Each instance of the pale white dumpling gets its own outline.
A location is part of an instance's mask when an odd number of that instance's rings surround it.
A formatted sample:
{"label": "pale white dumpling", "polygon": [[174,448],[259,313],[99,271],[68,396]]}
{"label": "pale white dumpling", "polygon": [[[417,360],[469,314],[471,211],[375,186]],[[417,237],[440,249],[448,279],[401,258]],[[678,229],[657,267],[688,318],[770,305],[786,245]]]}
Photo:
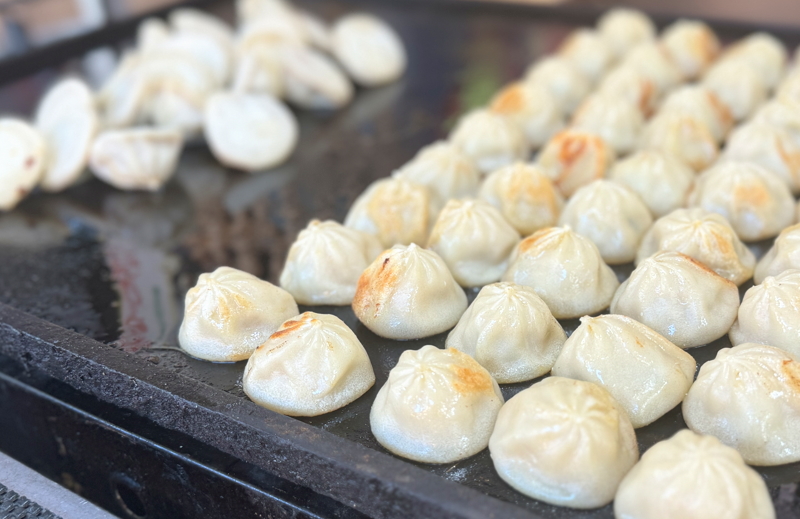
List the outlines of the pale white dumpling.
{"label": "pale white dumpling", "polygon": [[757,111],[752,120],[753,123],[763,123],[781,129],[789,135],[795,147],[800,147],[800,100],[793,101],[782,98],[776,98],[766,103]]}
{"label": "pale white dumpling", "polygon": [[199,9],[183,7],[174,10],[168,15],[169,23],[176,32],[188,34],[199,34],[214,39],[221,48],[222,48],[229,54],[233,51],[234,41],[234,36],[233,29],[224,21],[218,17]]}
{"label": "pale white dumpling", "polygon": [[35,117],[35,126],[45,140],[48,152],[45,168],[40,185],[45,191],[60,191],[72,185],[80,176],[88,164],[90,149],[100,123],[95,105],[93,93],[83,81],[70,78],[61,81],[51,88],[40,102]]}
{"label": "pale white dumpling", "polygon": [[787,60],[787,52],[785,46],[776,37],[765,32],[756,32],[730,46],[720,60],[733,60],[745,62],[756,70],[771,90],[777,85],[784,73]]}
{"label": "pale white dumpling", "polygon": [[593,181],[604,177],[616,158],[615,152],[602,137],[583,131],[569,129],[559,133],[551,139],[537,157],[536,163],[556,185],[565,197],[570,197],[579,188]]}
{"label": "pale white dumpling", "polygon": [[36,185],[41,179],[47,159],[47,153],[45,140],[35,128],[21,120],[10,118],[1,118],[0,123],[0,210],[9,210],[14,208]]}
{"label": "pale white dumpling", "polygon": [[657,150],[674,157],[689,165],[694,171],[700,171],[708,167],[717,159],[719,152],[717,142],[707,125],[698,119],[687,114],[675,112],[657,113],[645,126],[640,144],[640,149],[651,150]]}
{"label": "pale white dumpling", "polygon": [[737,122],[749,118],[767,98],[768,88],[766,83],[757,70],[747,63],[735,60],[726,60],[712,66],[703,78],[702,84],[714,93],[721,103],[726,106]]}
{"label": "pale white dumpling", "polygon": [[755,163],[776,174],[784,181],[793,193],[800,193],[800,148],[784,130],[766,123],[759,123],[753,122],[738,127],[731,133],[723,153],[722,158]]}
{"label": "pale white dumpling", "polygon": [[694,79],[700,76],[712,62],[716,59],[720,52],[720,43],[712,29],[702,21],[681,19],[664,29],[661,38],[661,43],[671,58],[687,79]]}
{"label": "pale white dumpling", "polygon": [[303,109],[335,109],[343,107],[351,101],[354,94],[353,85],[333,60],[320,51],[309,47],[293,45],[282,46],[279,56],[283,67],[286,99],[291,103]]}
{"label": "pale white dumpling", "polygon": [[800,363],[793,355],[775,347],[751,343],[745,343],[734,347],[720,350],[714,360],[708,361],[701,366],[696,380],[683,403],[683,417],[689,428],[697,433],[715,436],[727,445],[736,448],[749,465],[778,465],[800,461]]}
{"label": "pale white dumpling", "polygon": [[469,158],[457,147],[446,141],[438,141],[421,149],[413,159],[399,169],[395,174],[408,180],[427,187],[438,197],[438,201],[443,204],[448,200],[474,196],[477,191],[480,179],[479,173]]}
{"label": "pale white dumpling", "polygon": [[760,283],[747,290],[740,306],[737,319],[730,331],[729,336],[733,345],[751,342],[761,344],[766,344],[779,348],[796,356],[800,354],[800,269],[789,269],[774,277],[769,276]]}
{"label": "pale white dumpling", "polygon": [[800,102],[800,71],[794,69],[788,73],[786,77],[782,79],[775,94],[775,98],[779,100],[793,102]]}
{"label": "pale white dumpling", "polygon": [[377,394],[370,413],[371,430],[379,443],[394,454],[416,461],[427,463],[451,463],[478,453],[487,446],[498,413],[504,401],[498,385],[487,371],[470,356],[452,348],[443,350],[429,345],[417,350],[408,350],[402,353],[397,364],[389,373],[387,381]]}
{"label": "pale white dumpling", "polygon": [[[142,53],[145,61],[167,57],[181,59],[195,67],[201,68],[211,79],[213,87],[223,87],[229,79],[232,66],[232,50],[230,46],[230,41],[222,43],[214,37],[199,31],[173,32],[166,38],[154,45],[147,52]],[[170,89],[172,85],[157,85],[157,88],[163,88]]]}
{"label": "pale white dumpling", "polygon": [[138,26],[136,32],[136,49],[143,52],[151,51],[169,38],[170,34],[170,28],[164,20],[154,17],[149,17],[142,21]]}
{"label": "pale white dumpling", "polygon": [[739,304],[738,287],[699,262],[679,252],[671,251],[662,251],[642,261],[626,281],[620,285],[611,302],[611,313],[625,315],[645,324],[678,346],[685,349],[707,344],[725,335],[735,320]]}
{"label": "pale white dumpling", "polygon": [[719,518],[742,519],[775,519],[775,513],[770,494],[762,477],[754,470],[746,465],[742,457],[736,450],[724,445],[716,437],[699,435],[687,429],[683,429],[670,438],[656,444],[645,452],[641,459],[625,477],[620,484],[614,500],[614,516],[619,519],[698,519]]}
{"label": "pale white dumpling", "polygon": [[625,154],[631,152],[637,147],[644,122],[644,118],[639,106],[617,94],[610,94],[598,93],[590,96],[583,102],[573,116],[572,127],[576,130],[580,130],[599,135],[619,154]]}
{"label": "pale white dumpling", "polygon": [[520,239],[520,235],[503,217],[499,210],[485,201],[468,199],[469,200],[450,200],[440,213],[429,238],[427,248],[437,253],[444,261],[459,284],[466,287],[479,287],[499,280],[507,268],[510,256]]}
{"label": "pale white dumpling", "polygon": [[537,84],[547,89],[556,100],[562,111],[567,114],[571,114],[591,90],[590,82],[577,68],[573,63],[562,57],[546,57],[532,65],[526,74],[525,83]]}
{"label": "pale white dumpling", "polygon": [[489,441],[489,448],[494,466],[501,478],[515,489],[530,497],[556,505],[585,509],[601,507],[611,502],[621,480],[636,462],[639,455],[635,432],[625,411],[605,389],[593,383],[557,377],[549,377],[514,396],[501,408],[494,430]]}
{"label": "pale white dumpling", "polygon": [[346,217],[344,225],[376,236],[384,247],[390,247],[396,244],[406,245],[412,243],[424,245],[437,216],[435,200],[427,188],[400,177],[389,177],[375,181],[355,200]]}
{"label": "pale white dumpling", "polygon": [[572,32],[562,44],[558,50],[558,54],[572,63],[591,84],[596,83],[608,69],[615,59],[614,51],[606,39],[602,37],[600,33],[592,29],[582,28]]}
{"label": "pale white dumpling", "polygon": [[450,141],[471,159],[481,173],[487,173],[514,162],[527,159],[529,152],[529,147],[527,139],[523,131],[510,116],[505,115],[486,109],[479,109],[468,113],[461,118],[449,137]]}
{"label": "pale white dumpling", "polygon": [[467,299],[463,290],[454,279],[445,262],[434,252],[412,244],[408,246],[397,245],[379,255],[360,277],[352,306],[355,315],[366,327],[381,337],[400,340],[423,338],[443,332],[455,326],[467,307]]}
{"label": "pale white dumpling", "polygon": [[679,209],[659,219],[647,232],[641,242],[636,259],[637,264],[658,252],[668,250],[680,252],[700,262],[720,275],[739,286],[752,277],[756,262],[755,256],[741,241],[727,220],[717,213],[712,213],[700,208]]}
{"label": "pale white dumpling", "polygon": [[608,178],[627,187],[639,195],[639,196],[655,217],[661,217],[684,205],[688,195],[694,184],[695,172],[680,160],[670,154],[656,150],[642,150],[616,162],[609,173]]}
{"label": "pale white dumpling", "polygon": [[719,213],[728,220],[740,238],[745,241],[756,241],[774,236],[794,221],[794,201],[788,188],[782,179],[775,174],[756,164],[731,160],[719,163],[701,174],[697,179],[695,187],[688,199],[688,207],[701,207],[711,212]]}
{"label": "pale white dumpling", "polygon": [[445,345],[449,348],[455,348],[471,355],[500,383],[516,383],[534,379],[547,373],[552,368],[566,339],[566,334],[545,303],[530,287],[508,283],[495,283],[484,287],[448,336]]}
{"label": "pale white dumpling", "polygon": [[253,46],[240,54],[233,74],[232,85],[231,89],[235,92],[240,93],[268,94],[274,97],[280,98],[284,96],[286,88],[284,71],[280,56],[280,47],[276,45],[268,46]]}
{"label": "pale white dumpling", "polygon": [[539,231],[521,241],[514,253],[508,270],[501,280],[531,287],[545,301],[555,317],[561,319],[577,318],[584,315],[597,313],[608,307],[619,284],[616,276],[609,266],[604,263],[596,246],[588,239],[566,227],[551,227]]}
{"label": "pale white dumpling", "polygon": [[644,42],[630,49],[624,57],[621,66],[634,69],[652,82],[656,90],[656,97],[661,97],[681,83],[683,80],[681,71],[671,59],[663,47],[655,42]]}
{"label": "pale white dumpling", "polygon": [[219,92],[210,97],[205,105],[204,124],[205,137],[215,158],[225,165],[247,171],[255,171],[272,167],[284,162],[293,151],[297,143],[299,131],[297,122],[291,111],[282,102],[267,94],[252,94],[229,92]]}
{"label": "pale white dumpling", "polygon": [[103,85],[97,96],[98,105],[101,110],[103,122],[106,128],[121,128],[133,125],[137,120],[145,103],[149,88],[145,76],[140,72],[141,58],[137,53],[130,52],[122,56],[113,74]]}
{"label": "pale white dumpling", "polygon": [[782,272],[791,269],[800,269],[800,224],[795,224],[782,230],[767,253],[760,259],[755,269],[754,281],[757,285],[769,276],[776,276]]}
{"label": "pale white dumpling", "polygon": [[682,401],[693,381],[696,365],[694,358],[683,350],[650,328],[626,316],[614,314],[580,318],[581,324],[570,336],[565,343],[552,370],[554,376],[576,379],[595,383],[605,388],[627,413],[634,428],[642,427],[655,421]]}
{"label": "pale white dumpling", "polygon": [[489,175],[480,188],[479,196],[499,209],[505,218],[521,235],[526,236],[540,229],[552,226],[556,224],[563,205],[563,198],[547,175],[538,166],[522,163],[517,163],[498,170]]}
{"label": "pale white dumpling", "polygon": [[336,21],[331,31],[332,49],[334,55],[357,83],[369,87],[382,85],[397,80],[406,69],[406,56],[402,41],[390,26],[375,16],[364,13],[347,14]]}
{"label": "pale white dumpling", "polygon": [[640,43],[654,41],[656,33],[656,27],[650,18],[644,13],[638,10],[627,8],[617,7],[609,10],[601,16],[597,23],[597,28],[603,38],[609,45],[617,57],[622,57],[632,48]]}
{"label": "pale white dumpling", "polygon": [[509,85],[496,94],[490,104],[490,109],[494,112],[508,117],[512,120],[521,128],[527,139],[529,146],[533,149],[537,149],[549,140],[552,136],[563,128],[565,124],[565,118],[562,110],[553,96],[544,86],[520,81]]}
{"label": "pale white dumpling", "polygon": [[253,352],[245,368],[242,383],[243,391],[257,404],[282,414],[292,416],[316,416],[330,412],[345,406],[364,394],[375,383],[375,376],[367,353],[356,336],[340,318],[331,315],[307,312],[283,322],[278,330]]}
{"label": "pale white dumpling", "polygon": [[664,100],[659,109],[659,114],[677,113],[694,118],[703,123],[710,131],[717,142],[722,142],[733,125],[734,119],[729,109],[717,96],[712,89],[702,85],[688,85],[671,92]]}
{"label": "pale white dumpling", "polygon": [[623,99],[637,107],[643,116],[649,116],[656,107],[659,97],[659,91],[653,81],[633,67],[628,65],[623,65],[615,68],[604,77],[597,88],[597,93],[605,96],[612,95]]}
{"label": "pale white dumpling", "polygon": [[296,20],[299,26],[306,34],[309,43],[319,49],[331,53],[333,45],[331,29],[325,21],[311,12],[301,9],[296,9],[295,14]]}
{"label": "pale white dumpling", "polygon": [[576,232],[590,239],[597,246],[604,261],[609,264],[621,264],[633,261],[643,235],[653,223],[650,211],[638,195],[623,185],[607,180],[600,179],[593,182],[577,190],[565,205],[559,220],[559,225],[567,225]]}
{"label": "pale white dumpling", "polygon": [[354,229],[348,228],[332,220],[321,222],[315,219],[301,232],[289,250],[283,270],[280,277],[280,285],[291,294],[299,304],[314,305],[350,305],[356,292],[356,285],[361,274],[378,255],[382,252],[383,248],[375,236]]}
{"label": "pale white dumpling", "polygon": [[105,131],[99,134],[91,147],[89,165],[95,176],[119,189],[156,191],[172,176],[176,168],[183,144],[182,134],[179,130],[138,127],[129,129]]}
{"label": "pale white dumpling", "polygon": [[210,273],[201,274],[196,285],[186,293],[184,318],[179,331],[179,345],[190,355],[206,360],[221,362],[232,362],[246,359],[278,329],[283,322],[299,313],[297,305],[291,295],[286,291],[243,271],[227,267],[221,267]]}

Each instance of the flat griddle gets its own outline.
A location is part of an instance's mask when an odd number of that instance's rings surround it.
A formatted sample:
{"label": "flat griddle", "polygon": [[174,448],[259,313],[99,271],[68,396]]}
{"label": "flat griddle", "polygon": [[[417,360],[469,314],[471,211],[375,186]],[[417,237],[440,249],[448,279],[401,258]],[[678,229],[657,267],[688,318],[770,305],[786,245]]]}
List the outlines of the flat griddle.
{"label": "flat griddle", "polygon": [[[611,506],[585,512],[546,505],[514,491],[496,475],[487,450],[457,463],[430,466],[395,457],[380,446],[370,432],[368,417],[373,399],[402,352],[429,344],[443,347],[446,334],[405,342],[381,339],[360,324],[349,307],[300,307],[304,310],[335,314],[353,329],[369,353],[376,375],[376,385],[358,400],[340,410],[315,418],[290,419],[254,405],[242,392],[241,381],[245,363],[211,363],[194,359],[176,349],[184,296],[199,274],[223,265],[239,268],[276,283],[289,245],[311,218],[342,220],[355,197],[373,180],[391,174],[424,145],[445,137],[459,115],[483,103],[504,84],[520,76],[535,58],[552,51],[575,25],[592,23],[597,10],[524,8],[472,3],[467,9],[453,2],[391,4],[324,0],[300,4],[330,20],[343,13],[365,7],[388,20],[404,38],[411,66],[400,82],[374,90],[359,90],[353,104],[340,112],[299,112],[301,143],[288,163],[272,171],[251,175],[226,169],[216,162],[202,142],[188,143],[175,178],[158,193],[122,193],[92,178],[59,195],[36,193],[11,213],[0,216],[0,370],[188,457],[214,466],[221,474],[291,500],[307,491],[306,509],[325,517],[613,518]],[[46,86],[64,71],[78,70],[77,60],[8,82],[0,91],[0,112],[27,115]],[[761,469],[781,517],[800,517],[800,464]],[[678,407],[654,423],[636,431],[641,452],[685,426]],[[700,365],[730,344],[726,338],[690,351]],[[739,37],[751,28],[716,26],[723,38]],[[206,8],[232,19],[229,2],[208,2]],[[501,385],[506,400],[532,383]],[[631,274],[632,264],[614,268],[621,280]],[[561,322],[568,334],[579,324],[573,320]],[[798,34],[781,34],[791,46],[800,38]],[[759,256],[771,243],[751,244]],[[276,481],[289,482],[283,495]],[[470,302],[478,291],[468,290]]]}

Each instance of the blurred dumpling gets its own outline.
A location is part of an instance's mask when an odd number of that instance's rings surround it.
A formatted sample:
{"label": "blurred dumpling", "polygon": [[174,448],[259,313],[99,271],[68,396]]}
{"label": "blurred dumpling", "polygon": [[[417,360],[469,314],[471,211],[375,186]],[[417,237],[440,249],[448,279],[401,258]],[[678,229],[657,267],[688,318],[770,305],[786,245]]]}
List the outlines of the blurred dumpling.
{"label": "blurred dumpling", "polygon": [[621,264],[633,261],[642,237],[653,222],[650,211],[638,195],[624,186],[608,180],[601,179],[593,182],[577,190],[566,204],[559,219],[559,225],[567,225],[576,232],[590,239],[597,247],[604,261],[609,264]]}
{"label": "blurred dumpling", "polygon": [[710,518],[775,519],[775,512],[769,491],[762,477],[754,470],[746,465],[742,457],[736,450],[724,445],[716,437],[699,435],[687,429],[683,429],[668,439],[658,443],[646,451],[640,460],[620,483],[614,502],[615,517],[645,519],[705,519]]}
{"label": "blurred dumpling", "polygon": [[520,235],[503,217],[499,210],[483,200],[450,200],[440,213],[429,238],[427,248],[437,253],[444,261],[459,284],[466,287],[479,287],[499,280],[507,268],[510,256],[520,239]]}
{"label": "blurred dumpling", "polygon": [[754,124],[766,124],[784,131],[789,135],[795,147],[800,147],[800,100],[796,101],[792,101],[781,98],[775,98],[762,105],[751,120]]}
{"label": "blurred dumpling", "polygon": [[579,188],[593,181],[604,177],[616,158],[614,151],[603,138],[588,132],[577,130],[568,129],[557,134],[549,141],[537,157],[536,163],[556,185],[565,197],[570,197]]}
{"label": "blurred dumpling", "polygon": [[733,345],[748,343],[766,344],[779,348],[796,356],[800,354],[800,270],[790,268],[774,277],[769,276],[760,283],[747,290],[740,306],[737,319],[730,331],[729,336]]}
{"label": "blurred dumpling", "polygon": [[501,280],[531,287],[545,301],[555,317],[561,319],[575,318],[599,312],[608,307],[619,284],[616,276],[609,266],[604,263],[596,246],[588,239],[566,227],[551,227],[539,231],[520,242],[512,257],[510,267]]}
{"label": "blurred dumpling", "polygon": [[680,160],[670,154],[656,150],[642,150],[616,162],[609,173],[608,178],[627,187],[639,196],[655,217],[661,217],[684,205],[689,194],[694,184],[695,172]]}
{"label": "blurred dumpling", "polygon": [[756,32],[742,39],[728,47],[720,60],[732,60],[744,62],[758,71],[759,75],[767,84],[770,89],[774,88],[778,83],[784,72],[787,60],[787,52],[783,43],[774,36],[764,32]]}
{"label": "blurred dumpling", "polygon": [[609,10],[601,16],[597,23],[597,28],[603,38],[609,45],[616,57],[622,57],[632,48],[640,43],[654,41],[656,33],[656,27],[650,18],[643,12],[631,8],[617,7]]}
{"label": "blurred dumpling", "polygon": [[400,340],[423,338],[443,332],[455,326],[467,307],[467,299],[463,290],[455,280],[444,262],[436,253],[412,244],[408,246],[397,245],[379,255],[360,277],[352,306],[356,317],[368,328],[381,337]]}
{"label": "blurred dumpling", "polygon": [[604,77],[597,88],[597,93],[604,96],[614,95],[637,107],[643,116],[649,116],[655,108],[659,98],[659,93],[653,81],[633,67],[624,65],[615,68]]}
{"label": "blurred dumpling", "polygon": [[603,38],[599,32],[586,28],[581,28],[573,31],[562,44],[558,51],[558,55],[572,63],[591,84],[595,84],[607,70],[615,58],[614,52],[607,40]]}
{"label": "blurred dumpling", "polygon": [[221,362],[232,362],[246,359],[278,329],[282,322],[299,314],[297,305],[291,295],[286,291],[243,271],[227,267],[220,267],[211,273],[201,274],[196,285],[186,293],[184,318],[179,331],[179,345],[190,355],[206,360]]}
{"label": "blurred dumpling", "polygon": [[680,19],[664,29],[661,38],[661,43],[687,79],[694,79],[700,76],[711,63],[716,59],[720,52],[720,43],[712,29],[703,22],[695,20]]}
{"label": "blurred dumpling", "polygon": [[520,81],[509,85],[500,91],[491,101],[490,108],[493,112],[507,116],[521,128],[527,139],[529,146],[533,149],[537,149],[550,139],[553,135],[564,127],[565,121],[564,114],[553,96],[544,86]]}
{"label": "blurred dumpling", "polygon": [[794,69],[786,75],[786,77],[782,79],[778,86],[777,90],[775,94],[775,99],[791,102],[800,102],[800,71]]}
{"label": "blurred dumpling", "polygon": [[494,170],[517,161],[527,159],[529,148],[527,139],[521,128],[514,121],[511,117],[486,109],[479,109],[468,113],[460,119],[450,136],[450,142],[456,146],[468,156],[482,173],[488,173]]}
{"label": "blurred dumpling", "polygon": [[[308,42],[315,47],[326,52],[331,53],[333,48],[333,43],[332,30],[325,21],[311,12],[301,9],[295,9],[295,13],[296,22],[304,33],[306,33]],[[387,67],[380,72],[389,68]],[[376,71],[367,69],[372,72]]]}
{"label": "blurred dumpling", "polygon": [[417,350],[408,350],[402,353],[399,360],[389,373],[387,381],[375,397],[370,414],[370,427],[377,441],[394,454],[423,463],[451,463],[478,453],[487,446],[499,411],[504,401],[498,385],[487,371],[470,356],[452,348],[443,350],[430,345]]}
{"label": "blurred dumpling", "polygon": [[284,97],[286,89],[284,70],[281,62],[279,45],[271,46],[254,46],[240,52],[234,69],[231,89],[236,93],[267,94],[277,98]]}
{"label": "blurred dumpling", "polygon": [[170,37],[170,28],[165,21],[160,18],[154,17],[148,17],[138,24],[136,31],[136,48],[138,51],[147,52],[151,51]]}
{"label": "blurred dumpling", "polygon": [[177,130],[140,127],[121,130],[111,130],[100,133],[91,147],[89,163],[92,172],[100,179],[119,189],[156,191],[174,174],[183,144],[182,134]]}
{"label": "blurred dumpling", "polygon": [[746,63],[730,60],[732,61],[723,61],[711,67],[702,80],[702,84],[715,94],[719,101],[726,106],[736,121],[740,121],[749,118],[766,99],[768,91],[766,83],[756,70]]}
{"label": "blurred dumpling", "polygon": [[672,113],[678,113],[688,117],[692,117],[705,124],[717,142],[721,142],[732,126],[734,120],[730,110],[717,96],[712,89],[702,85],[689,85],[680,88],[670,93],[659,108],[659,114]]}
{"label": "blurred dumpling", "polygon": [[555,377],[549,377],[512,397],[501,409],[493,432],[489,441],[489,450],[496,470],[500,477],[515,489],[530,497],[555,505],[586,509],[601,507],[611,502],[621,480],[638,459],[638,448],[635,433],[626,412],[605,389],[593,383]]}
{"label": "blurred dumpling", "polygon": [[757,285],[769,276],[775,276],[789,269],[800,269],[800,224],[795,224],[782,230],[767,253],[760,259],[755,268],[754,281]]}
{"label": "blurred dumpling", "polygon": [[573,63],[565,58],[553,56],[545,58],[533,64],[525,75],[525,83],[541,85],[549,91],[556,100],[562,111],[566,114],[571,114],[590,91],[591,87],[589,80],[583,75]]}
{"label": "blurred dumpling", "polygon": [[739,304],[738,287],[699,262],[679,252],[663,251],[643,260],[616,292],[611,303],[611,313],[625,315],[645,324],[678,346],[685,349],[707,344],[725,335],[735,320]]}
{"label": "blurred dumpling", "polygon": [[563,198],[552,182],[541,169],[531,164],[517,163],[495,171],[486,178],[480,188],[479,196],[499,209],[505,218],[521,235],[526,236],[542,228],[549,227],[556,224],[563,205]]}
{"label": "blurred dumpling", "polygon": [[32,126],[22,120],[10,118],[1,118],[0,123],[0,210],[9,210],[14,208],[36,185],[41,179],[47,159],[46,143],[42,135]]}
{"label": "blurred dumpling", "polygon": [[356,285],[361,274],[382,251],[383,247],[375,236],[343,226],[337,222],[330,220],[322,222],[315,219],[301,232],[290,248],[280,278],[280,285],[291,294],[299,304],[314,305],[350,305],[356,292]]}
{"label": "blurred dumpling", "polygon": [[414,158],[399,169],[395,174],[417,184],[426,186],[438,197],[438,201],[443,204],[450,199],[456,199],[475,196],[478,188],[480,176],[478,171],[467,156],[453,144],[446,141],[438,141],[421,149]]}
{"label": "blurred dumpling", "polygon": [[566,339],[566,334],[543,300],[529,287],[508,283],[495,283],[484,287],[448,336],[445,345],[449,348],[455,348],[471,355],[500,383],[516,383],[534,379],[550,371]]}
{"label": "blurred dumpling", "polygon": [[794,202],[790,192],[783,180],[773,173],[756,164],[731,160],[720,163],[705,171],[697,178],[695,187],[688,199],[688,207],[701,207],[707,211],[719,213],[728,220],[740,238],[745,241],[755,241],[774,236],[794,221]]}
{"label": "blurred dumpling", "polygon": [[629,67],[637,71],[652,82],[656,90],[656,97],[661,97],[683,82],[681,71],[671,59],[663,47],[655,42],[644,42],[630,49],[624,57],[621,63],[621,67]]}
{"label": "blurred dumpling", "polygon": [[625,154],[631,152],[637,147],[644,122],[644,118],[638,105],[633,103],[619,95],[598,93],[588,96],[575,113],[572,120],[572,128],[596,134],[603,138],[618,154]]}
{"label": "blurred dumpling", "polygon": [[141,57],[136,53],[130,52],[123,55],[113,73],[103,85],[97,96],[98,106],[102,114],[102,120],[105,128],[121,128],[133,125],[139,116],[148,94],[148,86],[144,76],[140,71]]}
{"label": "blurred dumpling", "polygon": [[349,74],[358,84],[369,87],[379,86],[397,80],[406,69],[406,54],[401,40],[391,26],[375,16],[365,13],[354,13],[343,16],[336,21],[331,30],[331,40],[333,53]]}
{"label": "blurred dumpling", "polygon": [[401,177],[390,177],[376,180],[355,200],[344,221],[345,226],[375,235],[384,247],[390,247],[396,244],[406,245],[412,243],[420,245],[425,244],[436,217],[436,204],[430,192],[426,187],[409,181]]}
{"label": "blurred dumpling", "polygon": [[777,127],[764,123],[749,123],[736,128],[730,135],[722,156],[726,159],[730,159],[755,163],[776,174],[784,181],[793,193],[800,193],[800,146],[794,143],[789,134]]}
{"label": "blurred dumpling", "polygon": [[620,315],[601,315],[596,317],[585,316],[580,319],[581,324],[570,336],[565,343],[552,370],[554,376],[593,382],[605,388],[627,413],[634,428],[642,427],[655,421],[682,401],[693,381],[696,365],[693,357],[650,328],[630,318]]}
{"label": "blurred dumpling", "polygon": [[375,383],[375,376],[367,353],[354,333],[337,316],[306,312],[281,324],[280,328],[255,350],[245,367],[242,383],[243,390],[255,403],[279,413],[291,416],[315,416],[330,412],[345,406],[364,394]]}
{"label": "blurred dumpling", "polygon": [[720,275],[739,286],[752,277],[756,261],[755,256],[741,241],[727,220],[717,213],[712,213],[700,208],[679,209],[657,220],[647,232],[641,242],[636,259],[637,265],[657,252],[668,250],[680,252],[700,262]]}
{"label": "blurred dumpling", "polygon": [[683,416],[689,428],[697,433],[715,436],[725,444],[737,449],[749,465],[778,465],[800,461],[800,362],[792,355],[775,347],[751,343],[745,343],[734,347],[720,350],[715,359],[704,363],[683,404]]}
{"label": "blurred dumpling", "polygon": [[291,103],[301,108],[314,110],[318,109],[327,110],[340,108],[346,105],[351,101],[354,94],[354,89],[351,82],[332,59],[322,52],[310,47],[294,45],[285,45],[279,54],[283,68],[286,99]]}

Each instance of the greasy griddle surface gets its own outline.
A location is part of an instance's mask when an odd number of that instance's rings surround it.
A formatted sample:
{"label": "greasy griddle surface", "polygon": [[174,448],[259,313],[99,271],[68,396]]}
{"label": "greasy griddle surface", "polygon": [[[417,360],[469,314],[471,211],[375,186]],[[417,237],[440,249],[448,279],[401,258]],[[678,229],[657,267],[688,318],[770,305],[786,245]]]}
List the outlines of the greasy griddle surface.
{"label": "greasy griddle surface", "polygon": [[[227,170],[217,163],[202,144],[188,146],[175,179],[158,194],[119,192],[93,179],[60,195],[35,194],[11,214],[0,215],[0,300],[149,360],[152,364],[197,379],[217,389],[246,398],[240,386],[244,363],[214,364],[193,359],[175,349],[184,295],[200,273],[227,264],[275,282],[292,239],[312,217],[342,220],[350,204],[371,180],[388,175],[411,157],[422,146],[444,136],[460,113],[485,102],[504,83],[520,76],[535,57],[554,50],[573,24],[487,10],[434,9],[420,5],[397,7],[376,3],[372,8],[398,29],[407,45],[411,67],[401,82],[371,91],[359,91],[354,103],[344,111],[320,114],[300,113],[301,143],[288,165],[254,176]],[[384,453],[369,429],[369,407],[402,351],[430,344],[443,347],[446,334],[402,343],[377,337],[358,322],[349,307],[304,307],[300,309],[336,314],[354,330],[369,353],[376,375],[376,385],[360,399],[342,409],[304,422]],[[528,509],[544,517],[612,517],[611,507],[590,511],[575,511],[546,505],[512,490],[495,473],[487,450],[468,459],[447,465],[414,464],[435,474]],[[800,480],[800,465],[763,469],[782,517],[800,517],[796,482]],[[45,73],[0,91],[0,107],[23,114],[54,74]],[[651,425],[636,431],[641,452],[685,426],[678,408]],[[330,19],[361,4],[309,3],[310,9]],[[724,338],[708,346],[689,350],[701,365],[730,343]],[[501,386],[506,399],[529,386],[529,382]],[[622,280],[633,270],[630,265],[615,269]],[[561,323],[570,334],[578,324],[575,320]],[[214,9],[230,17],[229,5],[219,4]],[[760,256],[769,243],[754,246]],[[471,301],[477,291],[467,291]]]}

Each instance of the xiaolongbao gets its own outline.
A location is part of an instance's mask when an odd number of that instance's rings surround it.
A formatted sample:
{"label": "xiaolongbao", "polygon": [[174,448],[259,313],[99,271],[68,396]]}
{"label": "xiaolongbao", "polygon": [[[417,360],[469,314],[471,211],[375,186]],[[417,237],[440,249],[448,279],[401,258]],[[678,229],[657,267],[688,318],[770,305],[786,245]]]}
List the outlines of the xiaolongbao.
{"label": "xiaolongbao", "polygon": [[512,84],[503,89],[494,97],[489,108],[494,112],[508,117],[516,123],[526,136],[529,146],[533,149],[537,149],[549,140],[553,135],[565,126],[565,118],[563,112],[553,96],[544,86],[520,81]]}
{"label": "xiaolongbao", "polygon": [[631,102],[620,95],[614,94],[597,93],[589,96],[580,106],[573,116],[572,125],[574,129],[593,133],[601,137],[619,154],[625,154],[634,150],[638,144],[644,123],[644,119],[639,105]]}
{"label": "xiaolongbao", "polygon": [[717,159],[719,152],[717,142],[705,123],[693,116],[675,111],[671,112],[659,113],[649,120],[643,131],[640,148],[646,150],[656,150],[672,156],[688,165],[695,171],[700,171],[708,167]]}
{"label": "xiaolongbao", "polygon": [[519,160],[526,160],[529,153],[528,141],[523,131],[511,117],[488,109],[479,109],[468,113],[462,117],[450,135],[450,141],[471,159],[481,173],[487,173]]}
{"label": "xiaolongbao", "polygon": [[796,224],[782,230],[767,253],[762,257],[755,267],[754,282],[759,285],[767,276],[775,276],[789,269],[800,269],[800,224]]}
{"label": "xiaolongbao", "polygon": [[661,38],[661,43],[687,79],[694,79],[700,76],[712,62],[716,59],[720,52],[720,43],[713,31],[710,27],[701,21],[681,19],[664,29]]}
{"label": "xiaolongbao", "polygon": [[717,142],[722,142],[733,125],[734,119],[730,110],[717,96],[713,90],[703,85],[689,85],[676,89],[665,98],[659,109],[659,114],[672,113],[677,113],[697,119],[707,127]]}
{"label": "xiaolongbao", "polygon": [[475,196],[480,180],[480,174],[467,155],[452,144],[446,141],[439,141],[421,149],[412,160],[400,168],[395,175],[421,185],[427,186],[438,199],[439,203],[443,205],[447,200]]}
{"label": "xiaolongbao", "polygon": [[606,71],[613,62],[615,58],[614,52],[608,42],[599,32],[586,28],[574,30],[561,45],[558,51],[559,56],[571,62],[591,84],[595,84]]}
{"label": "xiaolongbao", "polygon": [[597,179],[603,178],[616,158],[615,152],[602,137],[584,131],[568,129],[557,134],[547,143],[537,158],[537,164],[556,185],[565,197],[570,197],[579,188]]}
{"label": "xiaolongbao", "polygon": [[780,177],[794,194],[800,193],[800,148],[794,142],[789,134],[780,128],[764,123],[754,123],[743,124],[734,130],[729,137],[727,144],[723,152],[723,158],[734,160],[751,162],[759,165]]}
{"label": "xiaolongbao", "polygon": [[563,57],[552,56],[543,59],[533,64],[526,73],[525,82],[531,84],[539,84],[548,90],[556,100],[563,113],[570,114],[574,111],[583,99],[592,89],[589,81],[572,62]]}
{"label": "xiaolongbao", "polygon": [[632,48],[638,44],[655,40],[656,30],[655,25],[645,13],[634,9],[617,7],[609,10],[601,16],[597,23],[597,28],[603,38],[610,46],[616,57],[621,57]]}

